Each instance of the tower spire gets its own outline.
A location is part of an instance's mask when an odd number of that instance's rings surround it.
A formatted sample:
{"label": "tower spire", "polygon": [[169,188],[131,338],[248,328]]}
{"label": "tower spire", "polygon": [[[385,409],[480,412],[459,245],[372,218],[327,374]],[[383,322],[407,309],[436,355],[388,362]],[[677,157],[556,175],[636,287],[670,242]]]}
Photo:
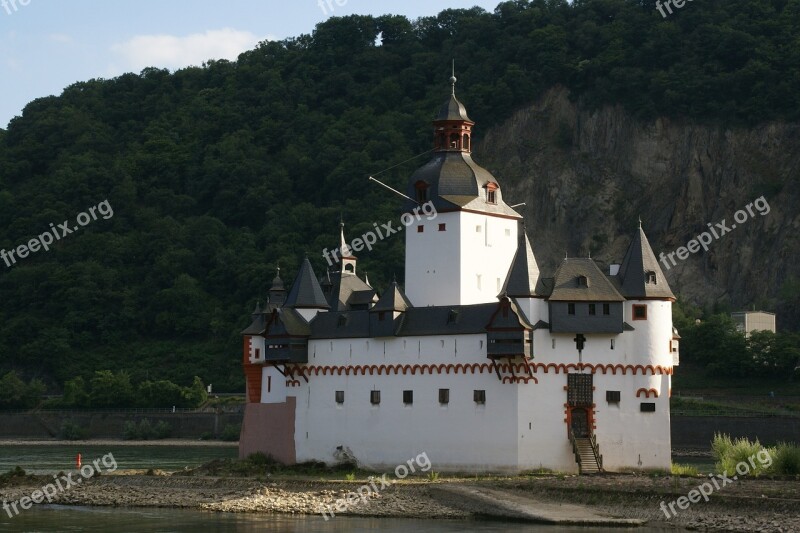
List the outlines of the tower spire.
{"label": "tower spire", "polygon": [[455,87],[457,80],[456,76],[455,75],[455,62],[453,58],[452,63],[452,74],[449,81],[450,81],[452,88],[452,96],[455,96]]}

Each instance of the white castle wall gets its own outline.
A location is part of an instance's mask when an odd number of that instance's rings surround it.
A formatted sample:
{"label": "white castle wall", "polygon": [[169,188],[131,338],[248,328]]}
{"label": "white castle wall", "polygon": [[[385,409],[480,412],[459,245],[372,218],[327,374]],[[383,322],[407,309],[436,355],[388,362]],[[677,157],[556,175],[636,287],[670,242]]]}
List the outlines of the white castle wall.
{"label": "white castle wall", "polygon": [[[464,305],[496,301],[517,247],[517,220],[460,211],[439,214],[432,220],[423,219],[414,222],[406,228],[406,243],[405,292],[412,304],[418,307],[434,305]],[[440,223],[445,225],[444,231],[439,231]],[[417,232],[420,226],[424,227],[424,232]]]}

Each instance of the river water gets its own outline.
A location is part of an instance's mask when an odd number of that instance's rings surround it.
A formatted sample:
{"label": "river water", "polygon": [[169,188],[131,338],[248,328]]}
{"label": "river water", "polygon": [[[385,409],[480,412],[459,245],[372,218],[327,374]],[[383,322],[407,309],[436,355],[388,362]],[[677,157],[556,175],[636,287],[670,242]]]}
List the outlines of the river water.
{"label": "river water", "polygon": [[[320,516],[302,516],[219,513],[178,509],[79,507],[52,505],[38,505],[11,518],[0,508],[0,532],[29,533],[71,532],[156,533],[203,533],[207,532],[226,533],[272,532],[291,533],[339,533],[350,532],[413,533],[499,532],[588,533],[613,531],[605,528],[574,528],[485,521],[356,518],[336,517],[327,521]],[[30,473],[47,474],[74,468],[75,456],[80,453],[85,464],[112,452],[120,469],[141,469],[154,468],[173,470],[196,466],[217,458],[236,457],[237,447],[202,446],[88,446],[78,443],[67,445],[24,445],[0,446],[0,474],[18,465]],[[651,527],[627,530],[645,533],[674,532],[679,530]]]}

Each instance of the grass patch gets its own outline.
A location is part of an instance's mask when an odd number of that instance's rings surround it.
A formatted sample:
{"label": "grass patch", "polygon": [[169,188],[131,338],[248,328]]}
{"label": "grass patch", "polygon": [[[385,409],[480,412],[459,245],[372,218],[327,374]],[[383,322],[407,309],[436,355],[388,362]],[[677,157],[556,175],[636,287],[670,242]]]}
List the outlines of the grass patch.
{"label": "grass patch", "polygon": [[692,465],[685,465],[673,463],[671,467],[671,471],[672,475],[679,476],[688,476],[695,477],[699,475],[699,473],[696,467]]}
{"label": "grass patch", "polygon": [[[747,465],[746,473],[750,476],[768,475],[791,476],[800,476],[800,448],[794,443],[781,443],[774,447],[764,447],[758,440],[752,441],[745,438],[731,439],[729,435],[721,434],[716,434],[712,443],[712,453],[716,461],[716,469],[718,473],[726,472],[730,475],[743,475],[744,467],[739,466],[743,464]],[[741,467],[737,473],[737,466]]]}

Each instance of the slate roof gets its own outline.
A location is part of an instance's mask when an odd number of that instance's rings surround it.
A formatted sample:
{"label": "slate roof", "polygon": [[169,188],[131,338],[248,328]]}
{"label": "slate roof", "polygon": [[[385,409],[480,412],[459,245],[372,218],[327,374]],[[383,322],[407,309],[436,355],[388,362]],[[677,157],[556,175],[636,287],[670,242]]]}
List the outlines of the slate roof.
{"label": "slate roof", "polygon": [[452,94],[450,98],[441,106],[436,116],[435,121],[467,121],[475,124],[468,116],[464,105]]}
{"label": "slate roof", "polygon": [[[487,303],[461,306],[410,307],[397,319],[394,334],[398,336],[418,336],[486,333],[486,326],[490,323],[492,316],[498,308],[499,303]],[[311,323],[311,339],[358,338],[371,338],[369,311],[360,309],[357,311],[333,312],[318,313]]]}
{"label": "slate roof", "polygon": [[[603,273],[594,261],[588,258],[565,258],[554,274],[554,286],[549,298],[552,301],[600,301],[609,302],[626,300]],[[588,287],[578,286],[578,276],[583,276],[587,277]]]}
{"label": "slate roof", "polygon": [[510,297],[527,297],[536,295],[541,296],[544,292],[544,288],[541,283],[541,278],[539,269],[523,224],[519,224],[518,233],[518,246],[513,259],[500,294]]}
{"label": "slate roof", "polygon": [[[675,298],[669,286],[646,236],[640,225],[626,253],[617,275],[619,291],[628,299],[647,298]],[[647,283],[646,275],[648,271],[656,273],[656,283]]]}
{"label": "slate roof", "polygon": [[348,272],[333,272],[330,276],[332,288],[328,298],[328,304],[332,310],[336,310],[343,311],[348,309],[350,305],[368,304],[372,302],[376,296],[376,291],[356,275]]}
{"label": "slate roof", "polygon": [[265,327],[265,315],[263,314],[253,315],[253,320],[249,326],[241,332],[244,335],[256,335],[260,334],[264,331]]}
{"label": "slate roof", "polygon": [[[299,312],[292,308],[287,308],[283,307],[275,310],[272,316],[268,316],[268,329],[266,336],[286,334],[297,337],[308,337],[311,333],[311,329],[309,324]],[[275,323],[276,317],[280,323]]]}
{"label": "slate roof", "polygon": [[302,263],[300,269],[284,304],[284,307],[297,308],[312,308],[329,309],[330,307],[317,280],[308,257],[306,257]]}
{"label": "slate roof", "polygon": [[402,312],[413,306],[399,286],[395,280],[380,298],[376,304],[371,310],[376,312],[383,311],[397,311]]}
{"label": "slate roof", "polygon": [[[490,172],[473,161],[470,153],[459,151],[442,151],[434,154],[430,161],[415,171],[409,178],[406,193],[410,198],[416,198],[416,183],[420,181],[428,184],[428,197],[438,210],[464,208],[521,218],[521,216],[502,201],[502,194],[498,192],[498,201],[494,204],[487,203],[482,196],[483,187],[492,182],[499,187],[497,180]],[[416,203],[406,202],[406,210],[415,207]]]}

